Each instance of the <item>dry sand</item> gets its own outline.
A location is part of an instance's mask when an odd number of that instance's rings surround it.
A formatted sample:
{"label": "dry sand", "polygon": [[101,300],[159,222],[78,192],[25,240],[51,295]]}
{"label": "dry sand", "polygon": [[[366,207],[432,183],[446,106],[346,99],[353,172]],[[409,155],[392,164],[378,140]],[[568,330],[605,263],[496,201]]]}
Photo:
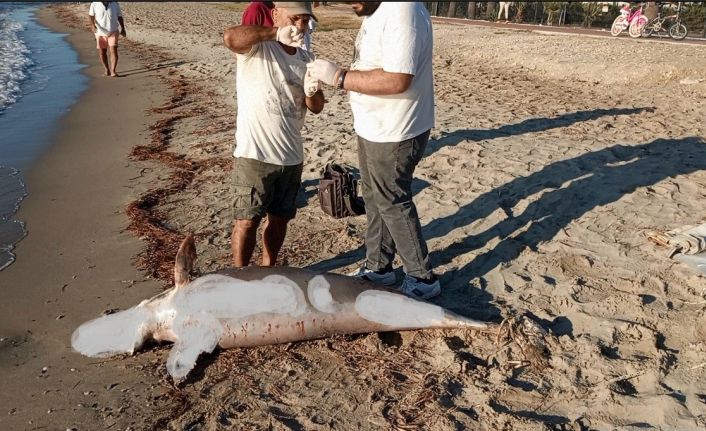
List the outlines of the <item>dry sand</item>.
{"label": "dry sand", "polygon": [[[495,320],[527,313],[548,329],[547,367],[527,363],[517,343],[459,331],[379,334],[216,353],[205,357],[186,384],[173,388],[163,367],[169,347],[152,346],[136,356],[98,364],[69,352],[68,338],[75,325],[111,306],[124,307],[154,291],[154,283],[123,284],[121,280],[142,280],[127,264],[129,252],[138,250],[133,238],[119,230],[128,226],[146,242],[137,262],[143,272],[167,282],[176,244],[187,230],[198,234],[199,270],[205,273],[229,265],[229,174],[235,122],[234,57],[222,46],[222,29],[240,22],[239,5],[123,3],[131,50],[145,69],[121,63],[128,76],[117,85],[129,87],[132,120],[120,114],[135,140],[121,139],[111,162],[125,164],[106,192],[107,211],[81,223],[97,244],[69,248],[70,238],[61,239],[64,248],[46,257],[40,240],[71,223],[60,219],[50,232],[32,235],[18,247],[19,260],[11,269],[29,298],[1,308],[39,315],[28,338],[20,318],[13,316],[12,346],[0,344],[3,368],[13,370],[9,388],[22,395],[2,403],[13,410],[0,419],[10,429],[66,428],[75,424],[81,429],[488,429],[527,430],[698,429],[706,427],[706,287],[703,276],[669,259],[644,237],[646,232],[706,222],[706,47],[627,39],[604,39],[455,25],[435,25],[436,128],[417,173],[416,200],[431,253],[445,290],[436,303],[476,318]],[[321,213],[314,193],[319,169],[331,159],[356,164],[355,139],[346,95],[328,88],[325,112],[307,119],[305,177],[300,213],[293,223],[283,250],[286,264],[342,272],[354,267],[363,254],[364,218],[331,221]],[[52,264],[65,276],[73,272],[56,253],[61,252],[91,269],[93,259],[117,272],[86,281],[60,304],[41,305],[45,289],[59,289],[64,282],[46,275]],[[355,28],[316,32],[313,47],[318,56],[346,64],[351,60]],[[317,14],[330,25],[358,26],[352,13],[319,7]],[[19,216],[39,220],[53,207],[34,193]],[[85,26],[85,6],[61,8],[67,20],[75,12]],[[99,255],[108,237],[122,245],[113,255]],[[40,376],[45,357],[63,367]],[[44,287],[28,275],[34,268],[38,279],[59,281]],[[66,178],[67,184],[90,193],[84,182]],[[83,99],[69,118],[94,105]],[[130,201],[127,221],[117,207]],[[86,100],[106,83],[97,79]],[[150,124],[149,133],[139,136],[140,124]],[[62,306],[68,317],[54,321]],[[60,163],[48,156],[47,163],[57,169]],[[97,157],[82,163],[109,163]],[[72,151],[67,143],[56,151]]]}

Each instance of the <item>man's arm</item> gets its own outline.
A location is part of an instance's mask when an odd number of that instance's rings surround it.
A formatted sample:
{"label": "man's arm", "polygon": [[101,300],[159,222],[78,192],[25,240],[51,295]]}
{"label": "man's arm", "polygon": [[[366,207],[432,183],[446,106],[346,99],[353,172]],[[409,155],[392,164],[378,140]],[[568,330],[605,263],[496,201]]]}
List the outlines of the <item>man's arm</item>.
{"label": "man's arm", "polygon": [[232,51],[236,53],[243,54],[250,52],[253,46],[264,41],[273,41],[277,39],[277,27],[266,27],[253,25],[243,26],[233,26],[225,30],[223,38],[226,46]]}
{"label": "man's arm", "polygon": [[[369,95],[392,95],[401,93],[407,90],[411,85],[414,75],[403,73],[387,72],[381,68],[365,71],[347,71],[343,81],[343,88],[347,90]],[[344,70],[334,63],[321,59],[317,59],[307,65],[310,74],[315,78],[328,85],[337,87],[340,81],[340,78]]]}
{"label": "man's arm", "polygon": [[95,18],[94,15],[89,15],[90,22],[91,28],[93,33],[96,33],[97,29],[95,22]]}
{"label": "man's arm", "polygon": [[266,41],[277,41],[285,45],[296,47],[301,47],[303,39],[304,33],[294,25],[279,27],[247,26],[240,25],[229,28],[224,32],[224,43],[231,51],[242,54],[250,52],[253,46],[258,43]]}
{"label": "man's arm", "polygon": [[323,110],[325,102],[324,96],[322,90],[318,90],[312,97],[306,97],[305,100],[307,107],[312,113],[317,114]]}
{"label": "man's arm", "polygon": [[382,69],[376,69],[368,71],[347,71],[343,84],[343,89],[369,95],[392,95],[405,92],[411,85],[414,75],[399,73],[387,72]]}
{"label": "man's arm", "polygon": [[122,16],[118,16],[118,21],[121,26],[121,30],[120,34],[124,37],[126,37],[126,27]]}

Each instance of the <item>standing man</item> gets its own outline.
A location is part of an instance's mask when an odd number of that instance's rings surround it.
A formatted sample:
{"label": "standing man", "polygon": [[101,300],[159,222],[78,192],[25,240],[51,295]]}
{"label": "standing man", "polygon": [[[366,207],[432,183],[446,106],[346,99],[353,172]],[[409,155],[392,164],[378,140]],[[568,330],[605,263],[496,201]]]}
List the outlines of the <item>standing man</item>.
{"label": "standing man", "polygon": [[396,253],[400,255],[406,274],[400,290],[415,298],[428,299],[440,294],[440,283],[432,271],[416,208],[413,202],[411,188],[415,167],[422,158],[434,120],[434,102],[432,64],[433,36],[430,16],[422,3],[372,2],[352,2],[356,15],[365,17],[355,43],[354,62],[347,71],[330,62],[319,58],[308,66],[310,74],[324,83],[349,91],[355,129],[358,136],[358,152],[368,226],[366,236],[366,262],[355,275],[361,278],[387,285],[396,284],[392,263]]}
{"label": "standing man", "polygon": [[509,9],[511,5],[512,7],[513,2],[499,2],[499,8],[497,20],[499,22],[504,9],[505,17],[505,21],[508,22],[509,20]]}
{"label": "standing man", "polygon": [[306,64],[313,60],[312,56],[301,48],[309,20],[313,17],[310,2],[277,2],[272,13],[274,28],[258,25],[229,27],[224,34],[225,45],[237,55],[236,85],[237,95],[237,123],[235,157],[233,171],[234,193],[233,208],[234,222],[231,240],[234,266],[248,266],[255,246],[257,229],[262,218],[266,217],[262,241],[262,266],[274,266],[286,235],[287,224],[295,215],[297,194],[300,187],[303,164],[303,142],[301,134],[307,109],[315,113],[320,113],[324,105],[324,98],[317,81],[306,74]]}
{"label": "standing man", "polygon": [[[99,57],[104,67],[106,76],[119,77],[116,71],[118,60],[118,33],[126,38],[126,29],[120,6],[117,1],[109,1],[107,2],[92,2],[89,8],[89,16],[92,30],[95,35]],[[108,47],[110,50],[110,65],[109,67],[107,53]]]}

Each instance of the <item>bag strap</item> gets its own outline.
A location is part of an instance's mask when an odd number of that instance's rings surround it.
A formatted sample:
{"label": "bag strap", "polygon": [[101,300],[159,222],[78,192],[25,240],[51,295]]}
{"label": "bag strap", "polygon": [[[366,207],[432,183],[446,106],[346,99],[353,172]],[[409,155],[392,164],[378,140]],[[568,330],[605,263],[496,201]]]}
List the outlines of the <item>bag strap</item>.
{"label": "bag strap", "polygon": [[353,215],[361,215],[366,213],[364,205],[361,205],[358,199],[355,199],[355,203],[351,200],[351,196],[348,194],[344,194],[343,197],[344,204],[348,211]]}

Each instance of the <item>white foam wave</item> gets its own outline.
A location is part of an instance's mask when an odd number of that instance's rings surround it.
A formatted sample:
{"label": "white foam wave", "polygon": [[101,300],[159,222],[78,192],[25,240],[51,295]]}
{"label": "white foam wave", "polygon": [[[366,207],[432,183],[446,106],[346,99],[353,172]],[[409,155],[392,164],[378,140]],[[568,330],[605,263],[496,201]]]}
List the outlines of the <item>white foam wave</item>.
{"label": "white foam wave", "polygon": [[21,96],[20,84],[28,77],[28,69],[33,63],[30,57],[30,50],[22,40],[18,34],[25,28],[22,24],[12,20],[8,11],[0,11],[0,57],[2,60],[0,63],[0,113],[9,106],[17,101]]}
{"label": "white foam wave", "polygon": [[0,166],[0,271],[1,271],[15,261],[15,256],[13,253],[14,245],[23,238],[26,234],[25,224],[21,221],[12,219],[12,217],[18,209],[21,201],[27,195],[25,185],[20,177],[18,170],[13,168]]}

